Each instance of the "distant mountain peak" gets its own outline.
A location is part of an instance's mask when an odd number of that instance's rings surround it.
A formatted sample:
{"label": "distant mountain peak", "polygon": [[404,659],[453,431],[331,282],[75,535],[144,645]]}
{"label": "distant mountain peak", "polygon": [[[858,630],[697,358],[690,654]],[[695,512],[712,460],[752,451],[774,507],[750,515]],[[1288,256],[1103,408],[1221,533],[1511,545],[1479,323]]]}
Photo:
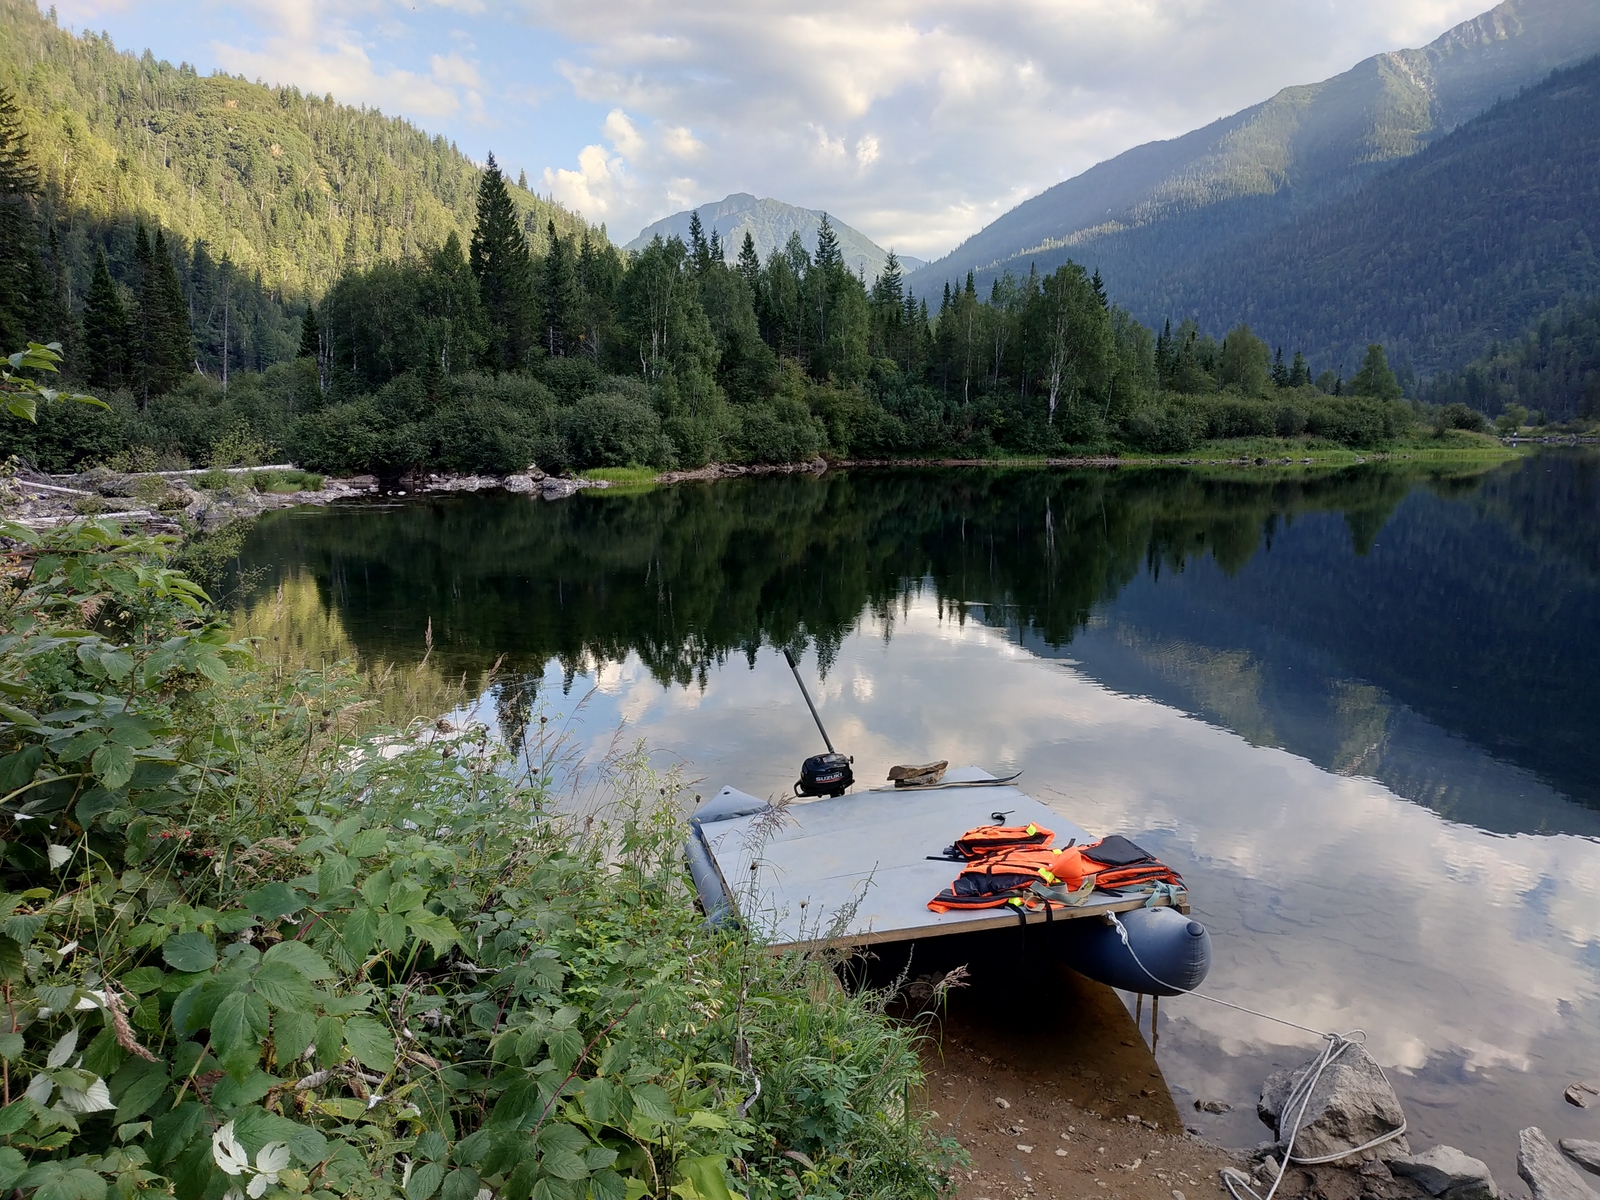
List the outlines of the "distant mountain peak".
{"label": "distant mountain peak", "polygon": [[[717,202],[705,203],[692,210],[684,210],[650,224],[623,248],[630,250],[641,249],[657,236],[688,239],[691,216],[698,213],[707,239],[716,230],[729,262],[735,258],[748,231],[762,260],[785,245],[792,234],[798,232],[807,250],[815,253],[823,211],[798,207],[772,198],[759,198],[747,192],[736,192]],[[870,282],[882,271],[889,252],[832,214],[826,214],[837,236],[845,264]],[[897,254],[902,269],[909,272],[926,265],[922,260]]]}

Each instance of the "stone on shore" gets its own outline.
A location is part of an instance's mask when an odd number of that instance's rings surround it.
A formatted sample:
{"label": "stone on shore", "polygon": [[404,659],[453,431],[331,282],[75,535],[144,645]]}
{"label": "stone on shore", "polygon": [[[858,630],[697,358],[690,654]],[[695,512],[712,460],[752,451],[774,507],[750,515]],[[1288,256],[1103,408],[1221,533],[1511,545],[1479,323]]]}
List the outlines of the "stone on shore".
{"label": "stone on shore", "polygon": [[1586,1184],[1577,1171],[1537,1127],[1527,1127],[1519,1134],[1518,1174],[1528,1185],[1535,1200],[1600,1200],[1600,1196]]}
{"label": "stone on shore", "polygon": [[[1398,1098],[1375,1062],[1352,1047],[1329,1064],[1315,1084],[1294,1138],[1293,1156],[1302,1160],[1338,1154],[1364,1144],[1401,1127],[1405,1118]],[[1257,1108],[1259,1118],[1276,1132],[1280,1143],[1286,1143],[1293,1131],[1290,1126],[1293,1115],[1283,1112],[1295,1083],[1316,1067],[1320,1054],[1301,1066],[1276,1072],[1264,1082]],[[1409,1155],[1411,1148],[1403,1135],[1360,1152],[1345,1154],[1339,1161],[1367,1161]]]}
{"label": "stone on shore", "polygon": [[1429,1195],[1446,1200],[1497,1200],[1499,1191],[1486,1164],[1451,1146],[1441,1145],[1419,1154],[1393,1158],[1387,1163],[1392,1174],[1413,1178]]}
{"label": "stone on shore", "polygon": [[1570,1138],[1559,1141],[1560,1149],[1571,1159],[1586,1170],[1600,1175],[1600,1141]]}

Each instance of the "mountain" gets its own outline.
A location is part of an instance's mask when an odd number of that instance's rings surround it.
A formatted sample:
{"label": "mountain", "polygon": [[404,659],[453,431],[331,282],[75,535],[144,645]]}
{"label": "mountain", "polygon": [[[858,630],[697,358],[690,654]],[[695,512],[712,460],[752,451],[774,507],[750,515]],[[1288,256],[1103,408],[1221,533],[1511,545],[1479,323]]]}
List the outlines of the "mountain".
{"label": "mountain", "polygon": [[1143,145],[1106,161],[1020,205],[908,280],[912,289],[929,296],[973,269],[986,281],[1008,269],[1024,275],[1033,261],[1044,271],[1069,258],[1102,269],[1114,297],[1147,321],[1160,323],[1161,279],[1206,253],[1295,219],[1317,205],[1350,193],[1397,161],[1410,157],[1502,97],[1600,51],[1600,5],[1591,0],[1508,0],[1451,30],[1426,47],[1376,55],[1331,80],[1285,89],[1269,100],[1176,139]]}
{"label": "mountain", "polygon": [[[726,258],[730,261],[738,254],[745,232],[749,232],[763,262],[775,250],[780,250],[792,234],[798,232],[808,251],[815,253],[822,212],[797,207],[774,199],[759,199],[747,193],[734,193],[723,200],[673,214],[646,227],[625,249],[642,249],[654,236],[688,238],[691,216],[698,213],[708,240],[714,230],[720,235]],[[869,284],[881,273],[888,252],[848,225],[828,214],[839,241],[845,263],[853,273],[862,274]],[[898,257],[903,269],[908,272],[927,265],[921,260],[902,255]]]}
{"label": "mountain", "polygon": [[[163,227],[186,254],[203,245],[212,261],[228,258],[244,279],[303,308],[303,296],[320,294],[344,268],[404,257],[455,234],[466,244],[475,220],[475,194],[481,168],[451,142],[375,110],[223,75],[200,76],[193,67],[117,50],[108,36],[64,31],[30,0],[0,0],[0,83],[15,93],[34,162],[42,175],[44,216],[58,227],[68,259],[74,302],[85,293],[97,244],[107,250],[115,276],[129,263],[134,218]],[[568,235],[588,229],[581,218],[523,188],[511,190],[535,247],[542,247],[548,221]]]}
{"label": "mountain", "polygon": [[[1246,322],[1271,344],[1306,350],[1314,366],[1348,366],[1375,340],[1422,376],[1460,367],[1494,343],[1518,338],[1541,313],[1600,290],[1600,67],[1599,56],[1506,100],[1366,184],[1356,194],[1331,201],[1253,239],[1211,247],[1148,287],[1156,308],[1177,317],[1194,315],[1211,329]],[[1573,361],[1564,400],[1540,404],[1563,418],[1575,415],[1582,397],[1581,372]]]}

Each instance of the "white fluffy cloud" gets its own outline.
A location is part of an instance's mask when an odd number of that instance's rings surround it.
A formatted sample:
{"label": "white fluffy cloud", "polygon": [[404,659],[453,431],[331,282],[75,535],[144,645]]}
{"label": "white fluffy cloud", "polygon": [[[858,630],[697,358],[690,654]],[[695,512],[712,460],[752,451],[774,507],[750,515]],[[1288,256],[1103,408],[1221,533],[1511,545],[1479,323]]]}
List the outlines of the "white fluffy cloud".
{"label": "white fluffy cloud", "polygon": [[[1425,42],[1488,4],[1481,0],[1025,0],[1002,6],[979,0],[779,0],[756,6],[741,0],[706,0],[691,6],[660,0],[591,0],[583,5],[524,0],[524,18],[578,47],[560,68],[578,98],[611,111],[599,155],[583,152],[589,163],[626,164],[632,183],[605,191],[603,215],[621,235],[669,210],[685,187],[698,202],[743,189],[833,211],[883,242],[920,255],[940,252],[1028,195],[1139,142],[1179,133],[1264,98],[1282,86],[1326,77],[1375,52]],[[590,195],[599,195],[582,160],[576,170],[554,170],[546,180],[582,179]],[[609,128],[620,111],[632,133],[620,141]],[[557,194],[579,204],[577,183]]]}

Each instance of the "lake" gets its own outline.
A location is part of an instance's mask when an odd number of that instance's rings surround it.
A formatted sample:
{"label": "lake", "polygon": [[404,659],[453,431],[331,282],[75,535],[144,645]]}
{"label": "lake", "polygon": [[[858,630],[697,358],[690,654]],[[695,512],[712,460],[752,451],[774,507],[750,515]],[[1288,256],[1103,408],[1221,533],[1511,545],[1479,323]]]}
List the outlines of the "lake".
{"label": "lake", "polygon": [[[557,503],[495,493],[292,510],[263,517],[242,546],[239,620],[305,662],[351,656],[388,679],[394,713],[469,706],[513,739],[541,716],[560,724],[594,760],[614,744],[618,726],[713,790],[726,782],[762,796],[783,792],[819,741],[778,648],[794,649],[833,739],[871,784],[893,763],[941,759],[1024,773],[1021,785],[1089,830],[1133,836],[1183,873],[1215,942],[1209,993],[1319,1029],[1362,1029],[1402,1095],[1418,1148],[1446,1141],[1487,1159],[1503,1186],[1513,1183],[1516,1129],[1537,1122],[1552,1136],[1600,1136],[1595,1117],[1563,1103],[1565,1085],[1600,1073],[1600,456],[1555,452],[1494,467],[1388,464],[1313,473],[944,469],[861,471],[583,494]],[[1162,1004],[1158,1061],[1186,1119],[1224,1144],[1249,1145],[1266,1136],[1252,1109],[1260,1079],[1316,1048],[1303,1034],[1196,998]],[[1222,1117],[1194,1113],[1194,1098],[1221,1098],[1235,1107]]]}

